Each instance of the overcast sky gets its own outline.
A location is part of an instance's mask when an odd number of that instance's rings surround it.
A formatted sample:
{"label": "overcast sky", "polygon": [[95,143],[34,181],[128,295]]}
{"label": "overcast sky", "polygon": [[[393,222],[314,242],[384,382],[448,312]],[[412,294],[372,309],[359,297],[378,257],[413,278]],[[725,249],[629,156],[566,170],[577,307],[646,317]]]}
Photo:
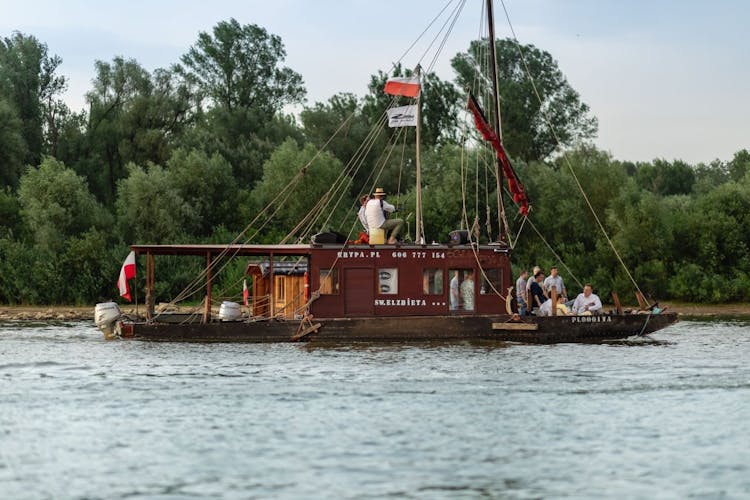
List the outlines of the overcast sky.
{"label": "overcast sky", "polygon": [[[504,0],[521,43],[531,43],[551,53],[570,82],[599,119],[598,146],[625,160],[683,159],[692,163],[731,158],[734,152],[750,146],[750,44],[746,26],[750,17],[750,3],[739,0]],[[74,110],[83,108],[85,92],[90,89],[95,60],[109,60],[118,55],[135,59],[149,70],[172,65],[195,41],[199,31],[209,31],[217,22],[233,17],[243,24],[255,23],[282,37],[288,54],[285,64],[303,75],[310,103],[324,100],[342,90],[364,95],[369,75],[398,59],[448,0],[226,0],[198,1],[160,0],[120,2],[15,0],[0,0],[0,35],[7,36],[17,30],[37,37],[64,60],[60,70],[71,82],[65,99]],[[448,60],[479,34],[481,0],[469,0],[435,69],[442,78],[454,79]],[[496,15],[497,37],[511,36],[499,2]],[[423,51],[418,47],[403,60],[411,68]]]}

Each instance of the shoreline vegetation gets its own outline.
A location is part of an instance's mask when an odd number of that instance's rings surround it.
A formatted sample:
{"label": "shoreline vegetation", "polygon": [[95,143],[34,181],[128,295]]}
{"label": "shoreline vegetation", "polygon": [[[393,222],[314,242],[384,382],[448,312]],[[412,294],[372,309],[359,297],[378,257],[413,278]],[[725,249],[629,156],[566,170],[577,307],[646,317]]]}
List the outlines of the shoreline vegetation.
{"label": "shoreline vegetation", "polygon": [[[398,63],[387,73],[374,67],[365,94],[354,94],[341,89],[326,101],[306,104],[304,77],[285,64],[287,54],[282,39],[259,26],[228,19],[197,35],[195,43],[167,68],[148,70],[137,61],[118,56],[93,62],[96,75],[85,95],[85,110],[69,110],[62,98],[69,81],[53,48],[34,36],[15,31],[0,40],[0,304],[95,304],[114,296],[119,270],[131,244],[221,244],[242,236],[245,243],[309,242],[310,235],[335,229],[355,235],[360,196],[380,187],[391,194],[405,216],[416,213],[416,173],[410,158],[416,157],[416,135],[386,126],[382,119],[393,98],[382,91],[388,78],[411,76],[410,69]],[[694,164],[661,158],[636,162],[618,158],[594,145],[599,123],[589,107],[567,80],[552,53],[528,44],[520,50],[514,39],[496,39],[504,107],[503,142],[533,207],[529,226],[516,216],[509,220],[514,241],[514,281],[523,268],[563,266],[566,283],[593,283],[600,298],[632,288],[634,280],[646,297],[694,304],[750,302],[750,153],[740,145],[732,158]],[[420,136],[423,187],[420,193],[426,241],[445,242],[462,221],[479,229],[478,242],[496,241],[499,229],[494,156],[464,131],[466,87],[479,83],[474,93],[486,111],[492,107],[483,101],[490,74],[476,75],[477,64],[490,47],[483,37],[451,56],[452,75],[444,79],[430,72],[424,74]],[[160,258],[153,288],[156,302],[165,302],[187,290],[204,268],[203,258]],[[212,278],[215,289],[238,298],[247,262],[236,260]],[[30,312],[43,317],[90,315],[74,309],[41,307]],[[542,98],[539,103],[528,95],[528,68]],[[516,214],[512,197],[504,197],[506,214]],[[138,273],[133,286],[143,291],[146,273]],[[296,114],[286,113],[289,105],[303,108]],[[555,134],[539,124],[550,122]],[[580,187],[588,199],[575,195]]]}
{"label": "shoreline vegetation", "polygon": [[[0,305],[0,323],[8,321],[89,321],[93,324],[94,306],[71,306],[67,305],[45,306]],[[660,302],[661,306],[665,307],[667,311],[676,312],[684,319],[695,318],[702,319],[727,318],[750,319],[750,304],[744,303],[718,304],[706,304],[671,302]],[[120,305],[123,315],[136,316],[136,306]],[[182,307],[169,306],[169,312],[190,312],[196,310],[196,306]],[[144,315],[145,309],[141,304],[137,311],[139,315]],[[612,306],[605,306],[605,310],[610,310]],[[215,308],[214,314],[218,314],[218,309]],[[624,306],[627,310],[630,306]]]}

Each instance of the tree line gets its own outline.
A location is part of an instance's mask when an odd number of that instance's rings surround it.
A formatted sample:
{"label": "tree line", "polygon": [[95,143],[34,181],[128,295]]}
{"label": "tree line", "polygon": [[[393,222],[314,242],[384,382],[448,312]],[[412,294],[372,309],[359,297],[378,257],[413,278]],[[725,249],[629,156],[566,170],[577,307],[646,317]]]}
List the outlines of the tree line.
{"label": "tree line", "polygon": [[[354,222],[357,196],[371,188],[373,171],[381,172],[378,183],[397,199],[413,232],[414,178],[412,162],[415,138],[396,129],[376,128],[392,98],[381,93],[386,78],[411,74],[400,66],[373,74],[365,97],[341,91],[324,102],[307,103],[303,76],[283,64],[286,54],[282,40],[261,27],[229,19],[198,35],[196,42],[171,67],[148,72],[135,60],[119,56],[94,63],[95,74],[82,111],[70,110],[62,99],[68,79],[58,71],[62,61],[34,36],[16,32],[0,39],[0,303],[89,304],[116,296],[115,279],[130,244],[228,243],[306,167],[300,186],[283,206],[274,207],[273,218],[257,227],[255,243],[276,243],[289,233],[338,179],[346,179],[346,194],[316,231],[347,228]],[[630,291],[630,282],[581,196],[569,168],[574,170],[612,241],[643,290],[653,297],[715,302],[750,299],[750,152],[741,149],[729,160],[696,165],[661,159],[637,163],[617,160],[590,145],[598,124],[549,53],[531,45],[524,46],[525,66],[512,40],[497,40],[504,141],[533,203],[530,219],[536,229],[522,223],[507,195],[505,201],[515,242],[514,269],[565,263],[563,277],[593,282],[603,297],[611,290]],[[423,79],[423,190],[425,231],[429,239],[441,241],[462,222],[487,241],[498,237],[492,157],[471,136],[464,118],[465,88],[470,84],[487,113],[493,113],[488,98],[486,68],[478,63],[488,40],[477,40],[453,58],[454,80],[444,80],[431,73]],[[157,300],[167,300],[193,278],[202,262],[164,257],[157,267]],[[524,71],[529,67],[543,101],[537,100]],[[228,284],[242,273],[239,263],[223,278]],[[541,113],[554,124],[560,143],[550,134]],[[540,232],[556,252],[555,256],[535,231]],[[295,116],[287,111],[291,105],[301,109]]]}

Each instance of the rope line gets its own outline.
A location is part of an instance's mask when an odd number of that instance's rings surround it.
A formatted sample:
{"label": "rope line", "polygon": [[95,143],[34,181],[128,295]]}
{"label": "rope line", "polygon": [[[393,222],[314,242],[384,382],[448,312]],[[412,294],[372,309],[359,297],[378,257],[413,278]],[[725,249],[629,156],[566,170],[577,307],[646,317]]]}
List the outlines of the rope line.
{"label": "rope line", "polygon": [[[533,90],[541,106],[540,110],[544,119],[558,146],[562,147],[562,143],[555,129],[552,124],[548,114],[543,106],[543,102],[534,80],[529,69],[524,52],[517,37],[509,16],[504,0],[500,0],[515,44],[517,48],[527,76],[531,84]],[[614,244],[607,233],[599,217],[594,209],[575,172],[570,161],[567,156],[563,156],[563,160],[571,173],[576,183],[598,226],[630,280],[638,292],[642,294],[641,290]]]}

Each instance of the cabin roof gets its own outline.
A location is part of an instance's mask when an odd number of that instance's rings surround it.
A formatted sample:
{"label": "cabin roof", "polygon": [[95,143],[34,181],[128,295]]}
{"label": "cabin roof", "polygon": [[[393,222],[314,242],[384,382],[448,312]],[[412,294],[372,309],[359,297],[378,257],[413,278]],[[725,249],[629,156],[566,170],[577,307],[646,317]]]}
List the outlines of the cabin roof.
{"label": "cabin roof", "polygon": [[236,244],[232,245],[214,244],[190,244],[188,245],[131,245],[131,249],[138,254],[150,253],[154,255],[187,255],[204,256],[208,254],[215,256],[223,253],[227,253],[232,256],[266,256],[270,255],[303,256],[308,256],[311,252],[311,246],[308,244],[290,245],[254,245]]}
{"label": "cabin roof", "polygon": [[[349,249],[422,250],[454,250],[471,248],[471,245],[457,245],[435,244],[420,245],[408,244],[396,246],[392,245],[377,245],[373,247],[368,245],[336,244],[317,245],[303,244],[255,245],[236,244],[232,245],[216,244],[187,244],[185,245],[131,245],[131,249],[138,254],[150,253],[154,255],[185,255],[204,256],[209,253],[214,256],[224,253],[234,256],[309,256],[316,252],[323,251],[340,251]],[[476,247],[481,250],[492,250],[503,253],[510,253],[509,247],[493,244],[483,244]]]}

